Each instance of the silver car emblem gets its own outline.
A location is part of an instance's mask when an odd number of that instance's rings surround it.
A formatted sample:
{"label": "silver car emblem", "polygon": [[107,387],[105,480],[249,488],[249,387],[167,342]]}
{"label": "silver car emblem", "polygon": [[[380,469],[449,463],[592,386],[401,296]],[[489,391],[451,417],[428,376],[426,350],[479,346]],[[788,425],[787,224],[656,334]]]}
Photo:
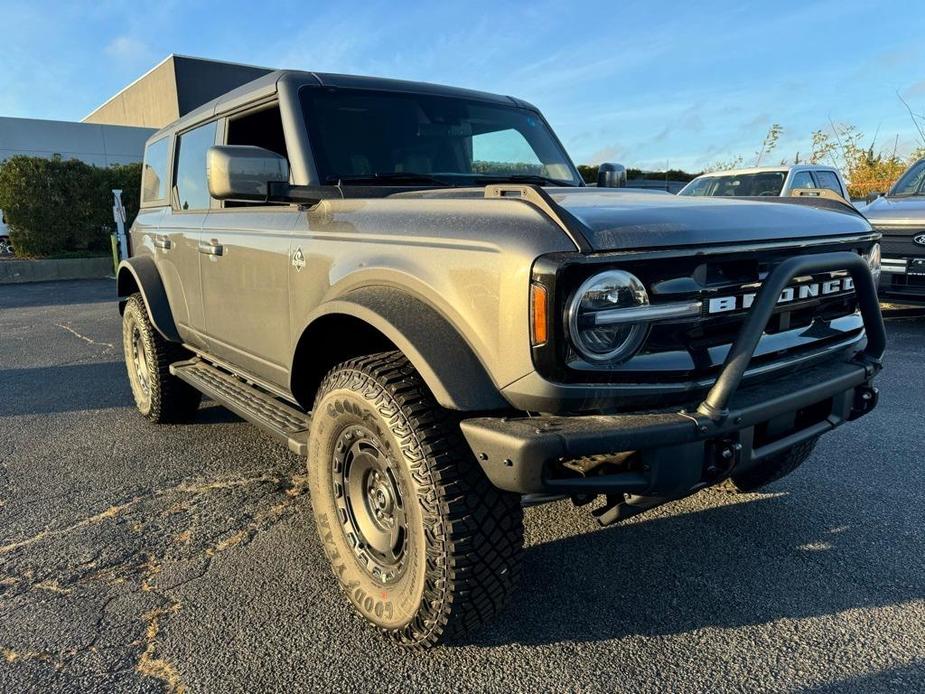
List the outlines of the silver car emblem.
{"label": "silver car emblem", "polygon": [[918,234],[913,237],[914,244],[915,243],[919,245],[925,246],[925,233],[921,233],[923,234]]}
{"label": "silver car emblem", "polygon": [[298,273],[305,267],[306,263],[304,255],[300,246],[295,252],[292,257],[292,264]]}

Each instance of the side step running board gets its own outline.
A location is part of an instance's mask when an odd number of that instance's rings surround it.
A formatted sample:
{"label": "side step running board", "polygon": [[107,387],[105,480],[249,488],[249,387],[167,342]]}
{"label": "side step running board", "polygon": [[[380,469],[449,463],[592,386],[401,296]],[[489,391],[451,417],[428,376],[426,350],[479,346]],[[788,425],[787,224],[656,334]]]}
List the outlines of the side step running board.
{"label": "side step running board", "polygon": [[269,394],[220,369],[197,358],[169,365],[171,374],[184,381],[236,414],[259,427],[272,436],[287,444],[291,451],[299,455],[306,455],[310,416],[286,404]]}

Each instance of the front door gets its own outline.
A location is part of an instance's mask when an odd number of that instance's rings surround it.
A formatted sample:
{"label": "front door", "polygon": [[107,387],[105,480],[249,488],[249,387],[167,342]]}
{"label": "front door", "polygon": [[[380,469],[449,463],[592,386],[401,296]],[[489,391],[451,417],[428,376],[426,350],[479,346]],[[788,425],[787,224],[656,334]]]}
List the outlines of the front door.
{"label": "front door", "polygon": [[206,331],[210,352],[220,359],[235,365],[272,384],[288,389],[289,334],[289,305],[288,282],[290,237],[300,213],[296,206],[245,206],[211,210],[204,221],[198,245]]}
{"label": "front door", "polygon": [[200,271],[198,247],[201,228],[212,204],[206,180],[206,151],[215,143],[216,123],[212,122],[181,133],[177,138],[174,159],[174,183],[171,193],[171,204],[160,223],[155,241],[158,268],[168,294],[173,316],[184,342],[200,348],[205,348]]}

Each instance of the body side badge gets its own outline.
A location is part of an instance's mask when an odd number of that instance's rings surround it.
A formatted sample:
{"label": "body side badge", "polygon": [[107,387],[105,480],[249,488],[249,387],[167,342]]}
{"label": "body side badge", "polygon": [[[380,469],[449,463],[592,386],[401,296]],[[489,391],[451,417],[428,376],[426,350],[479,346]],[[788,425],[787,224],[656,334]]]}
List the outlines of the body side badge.
{"label": "body side badge", "polygon": [[292,264],[298,273],[305,267],[306,263],[304,255],[300,247],[296,249],[296,250],[292,257]]}

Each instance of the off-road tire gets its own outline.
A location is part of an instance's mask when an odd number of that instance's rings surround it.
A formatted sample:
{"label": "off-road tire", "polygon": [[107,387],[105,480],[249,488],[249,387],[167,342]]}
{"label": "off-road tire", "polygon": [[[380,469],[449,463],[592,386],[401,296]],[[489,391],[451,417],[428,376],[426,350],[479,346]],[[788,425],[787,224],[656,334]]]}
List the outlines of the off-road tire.
{"label": "off-road tire", "polygon": [[[169,373],[169,364],[190,358],[190,353],[180,345],[166,340],[151,324],[143,298],[139,292],[129,297],[123,310],[123,348],[128,376],[136,406],[140,413],[152,422],[161,423],[187,421],[193,417],[201,401],[202,393]],[[136,352],[142,354],[143,361],[136,360]]]}
{"label": "off-road tire", "polygon": [[726,491],[741,493],[753,492],[786,476],[798,468],[811,454],[818,440],[817,437],[796,445],[780,453],[752,468],[738,474],[734,473],[721,484],[721,488]]}
{"label": "off-road tire", "polygon": [[[349,601],[364,618],[394,642],[407,647],[424,648],[458,637],[492,619],[512,594],[519,576],[523,541],[523,514],[518,495],[496,489],[487,479],[461,435],[456,416],[439,406],[414,368],[398,351],[351,359],[330,370],[317,391],[309,439],[308,476],[315,521],[326,554]],[[348,491],[356,481],[343,477],[345,471],[359,465],[349,462],[347,447],[358,445],[362,444],[389,467],[389,473],[407,525],[404,564],[390,575],[370,570],[369,552],[355,549],[361,533],[352,533],[347,509],[357,508]],[[374,491],[361,494],[369,509]]]}

